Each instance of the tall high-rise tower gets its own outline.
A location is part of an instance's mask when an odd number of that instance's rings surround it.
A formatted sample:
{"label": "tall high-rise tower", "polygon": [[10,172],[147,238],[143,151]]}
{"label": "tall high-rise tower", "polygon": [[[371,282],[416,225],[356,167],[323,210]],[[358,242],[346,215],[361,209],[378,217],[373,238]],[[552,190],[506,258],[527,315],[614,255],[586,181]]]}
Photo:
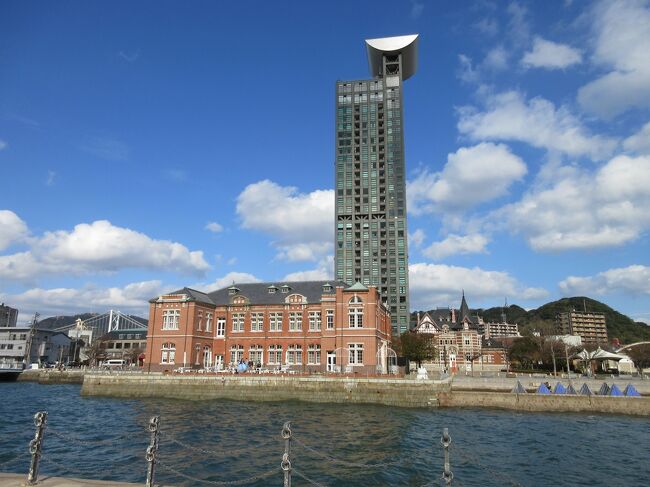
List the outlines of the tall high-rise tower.
{"label": "tall high-rise tower", "polygon": [[357,282],[378,287],[391,312],[393,333],[401,333],[409,328],[408,247],[407,241],[403,109],[402,83],[416,72],[418,35],[403,36],[366,40],[367,52],[372,79],[336,82],[336,224],[335,274],[337,279],[353,284]]}

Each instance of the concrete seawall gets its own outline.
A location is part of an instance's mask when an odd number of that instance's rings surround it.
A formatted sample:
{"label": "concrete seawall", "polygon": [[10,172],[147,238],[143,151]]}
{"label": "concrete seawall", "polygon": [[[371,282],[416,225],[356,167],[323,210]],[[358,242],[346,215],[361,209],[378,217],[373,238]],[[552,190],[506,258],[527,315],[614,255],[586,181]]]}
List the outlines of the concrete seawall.
{"label": "concrete seawall", "polygon": [[18,376],[17,381],[22,382],[37,382],[41,384],[83,384],[85,372],[82,370],[67,370],[61,371],[54,369],[45,369],[43,370],[25,370]]}
{"label": "concrete seawall", "polygon": [[474,391],[452,388],[451,380],[437,381],[430,380],[422,381],[401,379],[274,376],[216,376],[180,375],[116,375],[96,373],[87,373],[81,391],[81,395],[134,398],[157,397],[191,400],[224,399],[247,401],[277,401],[296,400],[310,402],[372,404],[403,407],[453,407],[470,408],[483,407],[523,411],[578,412],[650,416],[650,397],[626,398],[628,397],[513,394],[508,392]]}
{"label": "concrete seawall", "polygon": [[421,381],[397,379],[311,377],[235,375],[223,376],[178,375],[129,375],[87,374],[80,393],[87,396],[140,397],[159,397],[192,400],[221,399],[248,401],[278,401],[297,400],[309,402],[375,404],[406,407],[429,407],[436,406],[439,392],[450,391],[450,381]]}

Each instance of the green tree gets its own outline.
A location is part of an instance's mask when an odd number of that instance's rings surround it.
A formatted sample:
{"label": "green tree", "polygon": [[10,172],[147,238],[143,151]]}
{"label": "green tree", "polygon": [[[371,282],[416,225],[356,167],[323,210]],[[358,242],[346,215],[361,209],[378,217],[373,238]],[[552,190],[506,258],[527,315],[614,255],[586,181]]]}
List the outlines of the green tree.
{"label": "green tree", "polygon": [[650,367],[650,344],[643,344],[632,347],[624,352],[633,360],[635,365],[641,374],[644,368]]}
{"label": "green tree", "polygon": [[517,364],[522,368],[534,368],[541,361],[543,353],[538,337],[527,336],[514,340],[508,350],[508,357],[511,363]]}
{"label": "green tree", "polygon": [[436,351],[432,337],[426,334],[422,334],[411,331],[405,331],[400,337],[397,346],[399,354],[409,360],[417,363],[418,367],[420,367],[422,361],[429,360],[435,357]]}

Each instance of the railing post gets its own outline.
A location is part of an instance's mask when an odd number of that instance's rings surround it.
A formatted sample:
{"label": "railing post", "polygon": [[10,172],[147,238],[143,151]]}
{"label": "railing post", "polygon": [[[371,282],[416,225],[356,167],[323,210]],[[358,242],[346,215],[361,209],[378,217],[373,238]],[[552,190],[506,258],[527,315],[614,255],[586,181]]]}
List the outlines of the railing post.
{"label": "railing post", "polygon": [[47,423],[47,411],[37,412],[34,416],[34,422],[36,429],[34,438],[30,441],[29,448],[31,455],[31,460],[27,478],[27,485],[36,485],[38,477],[39,462],[41,455],[45,428]]}
{"label": "railing post", "polygon": [[441,442],[443,446],[444,454],[444,469],[442,477],[445,481],[445,485],[450,486],[453,478],[453,474],[450,469],[449,448],[451,442],[451,438],[448,431],[448,428],[444,428],[443,433],[441,438]]}
{"label": "railing post", "polygon": [[146,483],[146,487],[154,487],[155,475],[156,454],[158,450],[159,440],[159,424],[160,416],[152,416],[149,423],[150,439],[150,443],[146,451],[146,459],[148,463]]}
{"label": "railing post", "polygon": [[282,432],[282,437],[285,441],[285,451],[282,458],[281,467],[284,473],[284,487],[291,487],[291,464],[290,459],[291,437],[292,433],[290,427],[290,422],[285,422]]}

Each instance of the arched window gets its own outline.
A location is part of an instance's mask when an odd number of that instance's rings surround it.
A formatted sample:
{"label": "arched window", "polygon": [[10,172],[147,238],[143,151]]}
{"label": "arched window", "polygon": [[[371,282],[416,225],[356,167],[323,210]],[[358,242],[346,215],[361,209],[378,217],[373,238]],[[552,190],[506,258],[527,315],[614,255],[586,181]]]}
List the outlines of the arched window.
{"label": "arched window", "polygon": [[348,313],[349,317],[349,328],[361,328],[363,325],[363,301],[356,295],[350,299],[349,304],[349,309]]}
{"label": "arched window", "polygon": [[162,346],[161,363],[166,364],[175,364],[175,353],[176,349],[174,343],[163,343]]}
{"label": "arched window", "polygon": [[255,367],[258,363],[263,366],[263,347],[260,345],[252,345],[249,347],[248,360],[253,362]]}
{"label": "arched window", "polygon": [[287,352],[286,363],[290,365],[302,365],[302,345],[289,345]]}
{"label": "arched window", "polygon": [[230,362],[231,364],[235,364],[239,363],[239,361],[243,359],[244,352],[244,348],[243,345],[233,345],[230,349]]}
{"label": "arched window", "polygon": [[282,345],[270,345],[268,352],[268,364],[281,365],[282,361]]}

